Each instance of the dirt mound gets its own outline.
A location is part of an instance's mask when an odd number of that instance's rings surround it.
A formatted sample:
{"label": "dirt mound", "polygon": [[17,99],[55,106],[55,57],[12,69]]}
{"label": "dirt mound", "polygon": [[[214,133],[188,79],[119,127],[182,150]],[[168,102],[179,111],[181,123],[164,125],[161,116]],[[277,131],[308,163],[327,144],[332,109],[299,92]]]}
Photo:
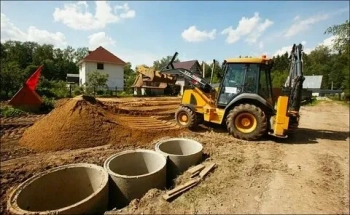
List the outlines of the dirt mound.
{"label": "dirt mound", "polygon": [[86,147],[91,147],[103,145],[109,142],[111,130],[118,126],[116,122],[111,122],[106,115],[105,106],[100,102],[90,97],[77,97],[64,102],[47,115],[38,121],[31,127],[26,130],[19,142],[23,146],[28,147],[37,151],[46,151],[66,149],[74,149]]}
{"label": "dirt mound", "polygon": [[[125,122],[108,110],[110,108],[92,97],[81,96],[71,99],[65,100],[46,116],[37,121],[34,125],[30,127],[24,132],[22,137],[19,141],[20,145],[38,152],[43,151],[54,151],[66,149],[73,149],[93,147],[110,144],[141,146],[148,144],[157,138],[165,136],[177,136],[184,132],[180,129],[170,131],[167,127],[162,128],[138,129],[131,122]],[[150,120],[151,127],[153,122]]]}

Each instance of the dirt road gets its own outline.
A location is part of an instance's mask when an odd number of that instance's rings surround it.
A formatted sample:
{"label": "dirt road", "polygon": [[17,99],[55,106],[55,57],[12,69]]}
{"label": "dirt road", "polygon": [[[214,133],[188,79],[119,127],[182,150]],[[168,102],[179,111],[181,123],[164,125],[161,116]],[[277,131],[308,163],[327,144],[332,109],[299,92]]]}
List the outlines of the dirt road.
{"label": "dirt road", "polygon": [[304,213],[309,214],[321,213],[330,214],[349,214],[349,111],[348,107],[332,103],[322,103],[315,106],[302,108],[301,126],[298,134],[293,138],[286,141],[267,140],[255,143],[234,140],[219,131],[193,135],[192,137],[202,142],[205,146],[205,151],[210,154],[209,162],[217,162],[218,168],[206,180],[199,185],[170,203],[163,201],[160,193],[152,191],[137,203],[131,204],[129,208],[117,213],[203,213],[224,213],[228,214],[237,213],[248,213],[283,214],[287,213],[296,214]]}
{"label": "dirt road", "polygon": [[[112,211],[114,213],[229,213],[291,213],[295,214],[302,213],[324,213],[328,214],[337,213],[349,213],[349,111],[348,107],[329,102],[323,102],[315,106],[303,107],[299,133],[289,140],[279,141],[270,138],[259,142],[251,142],[241,141],[231,138],[224,129],[200,129],[195,132],[185,132],[169,134],[164,134],[163,138],[175,136],[184,136],[198,140],[204,144],[204,152],[210,157],[204,162],[215,162],[219,166],[202,183],[169,203],[160,198],[164,191],[151,190],[142,200],[132,202],[130,206],[120,211]],[[4,159],[2,153],[1,172],[1,209],[0,213],[4,212],[7,197],[11,188],[17,185],[38,172],[60,165],[71,163],[86,162],[102,165],[107,157],[122,150],[136,148],[141,146],[130,146],[106,145],[93,148],[61,151],[49,153],[30,153],[26,156],[22,154]],[[153,149],[155,140],[144,144],[143,148]],[[23,149],[12,146],[12,155],[14,151]],[[2,151],[7,149],[1,144]],[[184,180],[180,175],[178,181]]]}

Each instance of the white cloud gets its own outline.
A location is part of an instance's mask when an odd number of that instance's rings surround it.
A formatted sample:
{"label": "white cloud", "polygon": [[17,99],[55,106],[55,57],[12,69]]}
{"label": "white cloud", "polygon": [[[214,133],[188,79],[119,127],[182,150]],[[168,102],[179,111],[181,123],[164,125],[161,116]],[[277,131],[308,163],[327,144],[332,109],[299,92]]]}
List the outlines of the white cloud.
{"label": "white cloud", "polygon": [[231,26],[225,29],[220,33],[223,35],[227,35],[226,41],[228,44],[232,44],[238,41],[242,37],[244,36],[246,38],[245,41],[251,44],[256,43],[258,39],[266,29],[272,25],[273,23],[270,19],[265,19],[264,21],[260,18],[259,13],[255,12],[253,17],[248,18],[246,17],[242,17],[242,18],[239,22],[237,28],[235,29]]}
{"label": "white cloud", "polygon": [[188,42],[202,42],[210,39],[211,40],[215,39],[216,33],[216,29],[214,29],[210,31],[201,31],[196,28],[196,26],[190,26],[189,28],[183,31],[181,35],[183,39],[187,41]]}
{"label": "white cloud", "polygon": [[60,32],[52,33],[45,30],[41,30],[33,26],[31,26],[25,31],[22,30],[17,27],[12,23],[10,21],[6,16],[5,14],[1,13],[1,41],[12,40],[16,40],[24,42],[27,41],[31,41],[36,42],[40,44],[51,44],[55,46],[56,47],[65,47],[67,44],[66,39],[63,33]]}
{"label": "white cloud", "polygon": [[106,1],[95,1],[96,7],[95,14],[93,14],[89,11],[89,7],[86,1],[79,1],[75,3],[68,3],[64,4],[63,8],[55,8],[53,15],[55,22],[61,22],[69,27],[73,29],[80,30],[95,30],[105,28],[109,24],[120,22],[123,19],[128,19],[136,17],[136,12],[130,9],[127,3],[120,5],[115,6],[113,12],[111,5]]}
{"label": "white cloud", "polygon": [[106,47],[104,48],[108,49],[112,46],[113,47],[115,46],[115,42],[111,37],[107,36],[105,32],[100,32],[93,34],[89,36],[88,35],[89,43],[89,49],[93,50],[101,46]]}
{"label": "white cloud", "polygon": [[317,14],[319,15],[315,15],[303,20],[299,18],[296,20],[294,22],[291,27],[287,29],[288,30],[284,33],[284,37],[289,38],[301,32],[308,30],[310,27],[312,25],[317,23],[328,19],[330,15],[326,14]]}
{"label": "white cloud", "polygon": [[135,10],[130,10],[130,9],[127,3],[124,3],[122,6],[118,5],[114,8],[115,13],[117,13],[118,10],[122,10],[123,11],[120,15],[120,16],[122,19],[133,18],[137,15],[136,14]]}
{"label": "white cloud", "polygon": [[[330,36],[324,40],[315,47],[306,47],[307,42],[306,41],[302,41],[301,43],[304,47],[303,48],[304,53],[309,54],[317,47],[322,45],[328,47],[330,49],[332,49],[334,42],[335,36]],[[286,52],[290,53],[292,46],[285,46],[278,50],[277,50],[273,56],[282,55],[286,53]]]}
{"label": "white cloud", "polygon": [[131,50],[118,47],[116,41],[114,40],[104,32],[99,32],[88,36],[89,44],[89,50],[94,50],[100,46],[104,47],[106,49],[112,53],[126,62],[131,62],[133,70],[136,66],[144,64],[149,66],[153,66],[153,61],[158,60],[165,56],[164,54],[158,54],[141,50]]}
{"label": "white cloud", "polygon": [[300,20],[300,16],[298,15],[296,16],[295,16],[293,20],[296,21]]}
{"label": "white cloud", "polygon": [[333,16],[339,15],[343,13],[347,13],[349,12],[349,8],[343,8],[327,13],[319,14],[311,16],[305,19],[301,19],[299,15],[293,18],[294,22],[284,33],[283,36],[287,38],[289,38],[296,35],[301,32],[307,31],[313,25],[320,22],[328,19]]}
{"label": "white cloud", "polygon": [[[292,45],[288,46],[286,46],[281,48],[274,53],[273,56],[276,57],[278,55],[284,55],[287,51],[288,53],[289,54],[292,48]],[[304,50],[305,54],[306,53],[305,51],[305,47]]]}
{"label": "white cloud", "polygon": [[327,47],[331,49],[332,49],[334,44],[334,40],[336,39],[336,36],[331,36],[327,38],[321,43],[318,45],[322,45]]}
{"label": "white cloud", "polygon": [[264,44],[261,40],[259,43],[259,48],[262,49],[263,49],[264,45]]}
{"label": "white cloud", "polygon": [[166,54],[157,53],[149,52],[142,50],[127,50],[119,49],[114,52],[115,55],[119,57],[126,62],[131,62],[133,70],[136,66],[144,64],[148,66],[153,66],[153,63],[154,61],[162,59]]}

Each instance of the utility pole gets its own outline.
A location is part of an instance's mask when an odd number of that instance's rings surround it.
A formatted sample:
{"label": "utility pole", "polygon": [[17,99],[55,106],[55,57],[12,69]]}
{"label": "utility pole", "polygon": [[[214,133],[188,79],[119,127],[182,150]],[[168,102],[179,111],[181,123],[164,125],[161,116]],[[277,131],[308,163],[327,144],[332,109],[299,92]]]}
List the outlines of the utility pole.
{"label": "utility pole", "polygon": [[203,69],[203,70],[202,74],[203,72],[203,78],[205,78],[205,63],[206,62],[202,61]]}

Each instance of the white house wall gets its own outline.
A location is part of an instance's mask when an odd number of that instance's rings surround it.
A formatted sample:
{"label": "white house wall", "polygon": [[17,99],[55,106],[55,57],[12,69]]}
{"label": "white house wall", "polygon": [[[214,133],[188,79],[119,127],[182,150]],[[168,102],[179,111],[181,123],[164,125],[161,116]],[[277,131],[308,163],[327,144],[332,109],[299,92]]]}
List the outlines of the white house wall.
{"label": "white house wall", "polygon": [[119,65],[109,64],[104,63],[104,69],[102,70],[97,70],[97,63],[89,62],[84,62],[82,68],[82,84],[86,83],[87,79],[87,75],[92,72],[97,71],[103,74],[108,74],[108,79],[107,84],[109,88],[113,88],[117,87],[118,90],[124,90],[124,67]]}
{"label": "white house wall", "polygon": [[188,83],[188,80],[187,80],[182,77],[178,77],[176,83],[174,84],[182,86],[181,87],[180,94],[182,95],[184,90],[184,86],[188,85],[189,81]]}
{"label": "white house wall", "polygon": [[81,85],[85,83],[86,81],[85,67],[85,63],[81,63],[83,64],[79,65],[79,78],[80,82],[79,80],[79,85]]}

